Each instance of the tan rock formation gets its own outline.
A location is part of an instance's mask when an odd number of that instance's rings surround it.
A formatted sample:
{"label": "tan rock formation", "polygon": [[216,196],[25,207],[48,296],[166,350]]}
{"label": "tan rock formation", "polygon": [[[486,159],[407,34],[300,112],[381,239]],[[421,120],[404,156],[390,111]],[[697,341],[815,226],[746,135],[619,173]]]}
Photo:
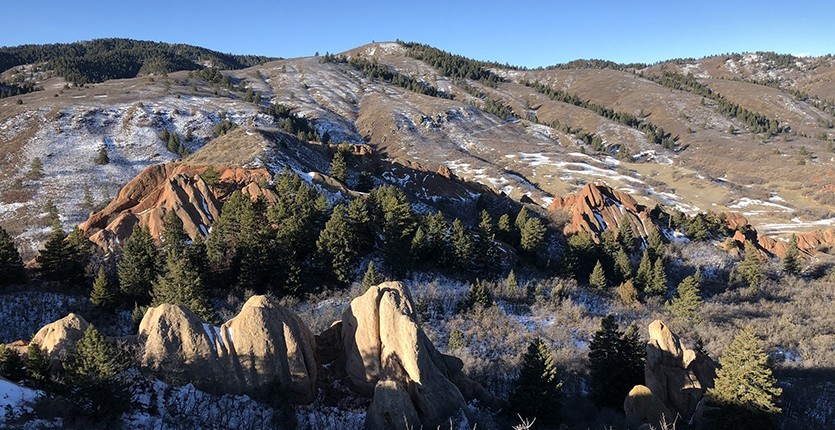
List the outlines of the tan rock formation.
{"label": "tan rock formation", "polygon": [[675,415],[667,407],[649,388],[643,385],[636,385],[628,394],[624,402],[624,410],[628,420],[639,423],[648,423],[657,428],[663,419],[670,423],[675,419]]}
{"label": "tan rock formation", "polygon": [[138,339],[142,352],[141,365],[173,383],[191,382],[203,390],[263,397],[281,389],[289,400],[296,403],[310,403],[316,396],[315,382],[317,373],[314,353],[315,341],[312,334],[295,314],[265,296],[254,296],[246,302],[238,315],[218,328],[203,323],[184,306],[164,304],[148,310],[141,323]]}
{"label": "tan rock formation", "polygon": [[368,409],[364,429],[369,430],[386,430],[402,428],[407,429],[416,429],[421,428],[421,423],[407,391],[399,382],[389,381],[379,381],[375,386],[373,399]]}
{"label": "tan rock formation", "polygon": [[220,215],[221,201],[235,190],[241,190],[254,199],[263,196],[268,202],[275,201],[275,195],[273,191],[262,188],[260,184],[270,179],[270,173],[264,169],[247,169],[223,166],[214,166],[219,173],[219,184],[210,188],[199,174],[206,170],[207,166],[197,166],[181,163],[167,163],[149,167],[121,189],[117,197],[101,211],[93,213],[79,228],[94,243],[105,249],[110,249],[127,237],[137,223],[148,228],[154,237],[158,238],[162,230],[162,220],[167,212],[174,211],[181,218],[186,232],[194,239],[197,235],[207,236],[210,224]]}
{"label": "tan rock formation", "polygon": [[[461,372],[460,361],[440,354],[428,339],[418,325],[412,298],[407,288],[401,282],[387,282],[371,288],[363,295],[353,300],[343,315],[342,326],[342,342],[345,359],[345,372],[353,386],[359,393],[371,396],[380,381],[397,381],[405,387],[422,423],[425,428],[434,428],[452,416],[457,416],[466,404],[462,392],[454,382],[459,379],[469,395],[484,395]],[[484,399],[495,403],[495,399],[488,395]]]}
{"label": "tan rock formation", "polygon": [[567,235],[586,231],[596,236],[606,230],[611,229],[616,236],[620,230],[620,224],[622,220],[629,222],[636,237],[646,237],[655,227],[649,217],[649,210],[635,201],[629,194],[614,189],[601,182],[588,184],[576,193],[564,198],[556,198],[548,208],[552,211],[562,210],[570,215],[570,222],[566,224],[564,231]]}
{"label": "tan rock formation", "polygon": [[649,327],[649,339],[646,349],[645,380],[647,388],[674,414],[678,415],[688,423],[698,419],[697,414],[699,404],[702,399],[707,388],[712,387],[715,376],[715,365],[710,358],[696,351],[684,348],[678,336],[671,332],[667,326],[657,319]]}
{"label": "tan rock formation", "polygon": [[83,336],[89,325],[87,321],[82,317],[74,313],[71,313],[65,317],[41,328],[32,339],[30,343],[37,343],[44,351],[52,363],[63,361],[68,355],[74,351],[77,343]]}

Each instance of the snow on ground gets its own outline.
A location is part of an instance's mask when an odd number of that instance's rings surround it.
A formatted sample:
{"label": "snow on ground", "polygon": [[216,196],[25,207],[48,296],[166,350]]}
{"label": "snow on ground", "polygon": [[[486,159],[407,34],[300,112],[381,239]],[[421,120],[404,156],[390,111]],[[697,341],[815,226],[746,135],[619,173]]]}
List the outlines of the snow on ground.
{"label": "snow on ground", "polygon": [[27,412],[31,410],[26,404],[35,400],[40,393],[31,389],[20,386],[0,377],[0,426],[8,419],[22,412]]}
{"label": "snow on ground", "polygon": [[786,212],[792,212],[795,210],[786,206],[771,202],[772,201],[766,202],[761,200],[744,197],[738,200],[734,203],[728,206],[728,208],[733,209],[739,209],[751,207],[758,207],[774,208]]}
{"label": "snow on ground", "polygon": [[757,226],[757,230],[762,234],[771,235],[792,233],[806,230],[817,229],[822,229],[835,227],[835,217],[813,221],[804,221],[796,217],[787,223],[778,223],[762,224]]}

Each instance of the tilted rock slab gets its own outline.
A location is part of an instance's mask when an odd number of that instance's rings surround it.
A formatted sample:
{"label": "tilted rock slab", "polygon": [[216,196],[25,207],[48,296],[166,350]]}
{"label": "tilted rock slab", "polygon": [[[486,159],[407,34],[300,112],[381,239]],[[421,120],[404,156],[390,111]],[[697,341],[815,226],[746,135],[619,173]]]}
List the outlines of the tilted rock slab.
{"label": "tilted rock slab", "polygon": [[75,349],[77,343],[83,336],[90,324],[82,317],[74,313],[71,313],[63,318],[46,325],[39,330],[32,339],[30,343],[36,343],[41,347],[49,359],[52,364],[56,363],[63,362]]}
{"label": "tilted rock slab", "polygon": [[[646,349],[645,378],[646,388],[674,414],[689,422],[698,421],[701,402],[707,389],[713,386],[716,367],[712,360],[704,354],[683,347],[678,336],[671,332],[663,322],[657,320],[649,325],[649,339]],[[676,418],[667,416],[668,422]]]}
{"label": "tilted rock slab", "polygon": [[[407,392],[424,428],[433,428],[454,416],[459,416],[466,405],[463,394],[453,381],[460,378],[468,383],[469,379],[460,374],[460,367],[448,365],[457,359],[440,354],[435,348],[418,325],[413,300],[407,288],[401,282],[387,282],[371,288],[363,295],[353,300],[343,315],[342,326],[342,336],[345,372],[356,391],[362,394],[375,397],[373,403],[384,404],[400,404],[391,399],[377,399],[377,395],[384,391],[387,396],[395,396],[387,389],[383,390],[378,384],[382,381],[394,381],[402,385]],[[410,418],[409,408],[389,412],[389,415]],[[386,429],[367,424],[367,429]]]}
{"label": "tilted rock slab", "polygon": [[148,310],[140,324],[138,339],[142,349],[141,366],[155,372],[171,383],[192,383],[201,390],[237,394],[245,394],[260,398],[282,393],[293,403],[311,403],[316,397],[315,385],[317,370],[315,359],[315,341],[313,335],[296,315],[273,300],[263,296],[254,296],[246,302],[238,315],[218,328],[202,323],[198,317],[183,306],[164,304]]}

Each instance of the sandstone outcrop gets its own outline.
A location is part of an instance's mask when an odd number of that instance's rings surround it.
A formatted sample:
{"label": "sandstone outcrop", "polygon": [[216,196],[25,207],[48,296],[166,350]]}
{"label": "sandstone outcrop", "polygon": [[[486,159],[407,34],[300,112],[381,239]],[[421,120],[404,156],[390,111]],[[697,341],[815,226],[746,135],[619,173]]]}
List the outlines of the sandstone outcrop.
{"label": "sandstone outcrop", "polygon": [[636,385],[628,394],[624,402],[624,411],[628,420],[639,423],[649,423],[655,426],[663,420],[671,422],[675,419],[674,415],[660,399],[647,387],[643,385]]}
{"label": "sandstone outcrop", "polygon": [[[434,428],[451,417],[460,415],[466,404],[465,399],[475,398],[491,407],[499,406],[499,402],[489,393],[462,373],[463,363],[456,358],[444,355],[437,351],[418,324],[413,300],[407,288],[400,282],[387,282],[371,288],[363,295],[353,300],[343,315],[341,326],[342,351],[325,351],[328,357],[339,366],[344,366],[344,372],[354,389],[361,394],[374,397],[374,403],[387,404],[394,401],[389,389],[385,390],[386,399],[377,400],[381,381],[392,381],[403,386],[424,428]],[[319,336],[332,337],[335,326]],[[381,422],[374,417],[372,424]],[[387,427],[367,427],[368,428],[391,428]],[[342,357],[344,364],[337,358]]]}
{"label": "sandstone outcrop", "polygon": [[[740,255],[746,240],[751,241],[756,244],[763,257],[769,258],[773,256],[784,258],[789,246],[788,240],[781,240],[766,236],[760,236],[755,228],[749,224],[744,216],[734,213],[726,213],[726,225],[734,231],[732,244],[737,248],[728,249]],[[801,256],[810,256],[821,252],[830,253],[835,249],[835,229],[825,229],[796,234],[797,246]]]}
{"label": "sandstone outcrop", "polygon": [[612,230],[616,236],[620,230],[620,222],[630,222],[635,237],[646,237],[652,230],[656,228],[649,218],[649,210],[644,206],[640,205],[628,194],[611,188],[602,182],[588,184],[576,193],[564,198],[556,198],[549,207],[550,212],[560,210],[570,214],[570,222],[566,224],[564,231],[567,235],[586,231],[596,237],[605,230]]}
{"label": "sandstone outcrop", "polygon": [[66,317],[46,325],[39,330],[32,339],[30,343],[36,343],[42,348],[51,362],[55,363],[63,361],[68,355],[74,351],[77,343],[83,336],[89,325],[87,321],[82,317],[74,313],[70,313]]}
{"label": "sandstone outcrop", "polygon": [[414,429],[421,428],[421,423],[407,391],[400,383],[389,380],[378,382],[375,387],[373,398],[366,415],[365,430],[397,429],[395,428]]}
{"label": "sandstone outcrop", "polygon": [[[655,320],[649,327],[649,339],[646,349],[645,380],[647,386],[637,386],[631,391],[624,404],[624,409],[631,417],[646,422],[656,416],[659,409],[655,403],[655,398],[668,409],[671,414],[666,416],[668,423],[677,418],[691,423],[699,420],[700,404],[707,389],[713,386],[716,367],[710,358],[700,352],[685,348],[678,337],[661,321]],[[657,421],[649,423],[655,425]]]}
{"label": "sandstone outcrop", "polygon": [[315,358],[315,341],[312,334],[297,316],[271,299],[261,296],[254,296],[246,302],[238,315],[218,328],[200,322],[197,316],[183,306],[165,304],[149,309],[141,322],[138,339],[142,353],[141,365],[173,383],[191,382],[202,390],[264,397],[282,391],[290,401],[297,403],[310,403],[316,396],[315,384],[317,373]]}
{"label": "sandstone outcrop", "polygon": [[274,192],[259,186],[272,177],[266,169],[247,169],[224,166],[214,166],[218,173],[218,183],[211,188],[200,175],[208,166],[196,166],[183,163],[167,163],[149,167],[123,187],[116,198],[102,210],[91,214],[87,221],[79,225],[80,230],[94,243],[105,249],[110,249],[126,238],[137,224],[147,227],[156,239],[162,231],[162,221],[166,213],[173,210],[182,220],[185,231],[193,238],[199,235],[206,236],[210,225],[220,215],[221,203],[233,190],[241,190],[253,198],[264,197],[268,202],[276,200]]}

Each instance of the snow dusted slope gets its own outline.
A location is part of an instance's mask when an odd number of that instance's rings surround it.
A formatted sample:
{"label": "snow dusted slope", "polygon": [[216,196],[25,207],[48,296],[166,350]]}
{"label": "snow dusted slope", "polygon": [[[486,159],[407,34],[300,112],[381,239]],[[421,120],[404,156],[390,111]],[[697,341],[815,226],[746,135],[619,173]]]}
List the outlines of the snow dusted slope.
{"label": "snow dusted slope", "polygon": [[15,415],[28,409],[26,403],[34,401],[38,396],[38,392],[18,385],[0,377],[0,426]]}

